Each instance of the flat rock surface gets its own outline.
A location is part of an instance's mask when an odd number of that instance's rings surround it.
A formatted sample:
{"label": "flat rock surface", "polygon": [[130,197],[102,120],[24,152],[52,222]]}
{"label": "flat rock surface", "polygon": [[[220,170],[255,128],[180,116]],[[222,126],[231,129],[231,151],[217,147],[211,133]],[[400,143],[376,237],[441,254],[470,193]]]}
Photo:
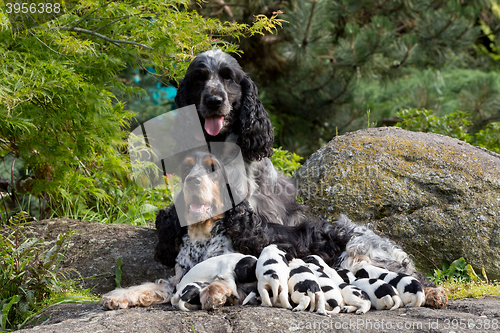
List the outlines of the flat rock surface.
{"label": "flat rock surface", "polygon": [[500,297],[489,296],[479,299],[466,299],[449,302],[445,309],[437,310],[426,308],[402,308],[392,311],[370,311],[364,315],[340,314],[327,317],[305,312],[294,312],[285,309],[245,306],[224,307],[218,311],[200,311],[184,312],[178,311],[167,305],[158,305],[147,308],[136,308],[113,311],[103,311],[98,303],[82,304],[65,304],[49,309],[39,316],[41,320],[46,320],[45,324],[29,329],[23,329],[18,332],[70,332],[74,333],[79,332],[194,332],[198,333],[211,332],[269,332],[382,332],[500,332]]}
{"label": "flat rock surface", "polygon": [[310,157],[296,173],[300,195],[313,213],[332,221],[338,214],[343,213],[356,222],[370,225],[374,230],[399,242],[407,253],[412,255],[417,267],[426,272],[432,272],[435,267],[441,268],[444,263],[448,264],[463,256],[479,274],[484,267],[490,279],[500,279],[500,155],[479,147],[475,147],[456,139],[436,134],[405,131],[399,128],[388,127],[361,130],[336,137]]}

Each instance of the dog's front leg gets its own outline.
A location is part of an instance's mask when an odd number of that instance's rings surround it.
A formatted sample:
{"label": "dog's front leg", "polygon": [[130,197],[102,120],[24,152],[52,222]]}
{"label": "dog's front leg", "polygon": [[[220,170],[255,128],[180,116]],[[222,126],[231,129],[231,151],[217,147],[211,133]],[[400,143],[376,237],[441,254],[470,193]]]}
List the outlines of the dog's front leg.
{"label": "dog's front leg", "polygon": [[122,288],[114,290],[104,295],[101,304],[104,310],[108,310],[123,309],[135,306],[141,306],[146,307],[155,304],[169,303],[172,296],[175,285],[171,281],[175,278],[173,277],[168,280],[158,280],[154,283],[150,282],[140,285],[127,288]]}
{"label": "dog's front leg", "polygon": [[173,296],[175,288],[185,273],[185,269],[178,264],[175,265],[175,275],[166,280],[160,279],[153,283],[151,282],[145,283],[141,285],[124,288],[116,289],[103,295],[103,298],[101,304],[104,310],[124,309],[135,306],[141,306],[146,307],[155,304],[170,303],[171,299]]}

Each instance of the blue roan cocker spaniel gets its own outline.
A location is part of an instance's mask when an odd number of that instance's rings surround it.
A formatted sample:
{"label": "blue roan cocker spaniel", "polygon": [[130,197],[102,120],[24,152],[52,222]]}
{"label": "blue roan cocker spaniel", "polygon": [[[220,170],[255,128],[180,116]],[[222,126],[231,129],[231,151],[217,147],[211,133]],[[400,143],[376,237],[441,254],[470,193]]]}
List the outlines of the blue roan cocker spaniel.
{"label": "blue roan cocker spaniel", "polygon": [[[104,295],[102,304],[105,310],[170,302],[176,286],[184,275],[195,265],[211,257],[227,253],[238,252],[258,257],[263,249],[270,244],[275,244],[291,257],[304,258],[309,255],[318,255],[330,266],[356,270],[361,262],[365,261],[393,272],[404,273],[414,276],[426,287],[426,305],[441,309],[447,301],[443,288],[438,288],[415,270],[408,255],[388,239],[380,237],[368,228],[354,224],[344,216],[340,216],[334,225],[305,213],[305,207],[295,202],[296,191],[292,181],[275,170],[269,159],[272,153],[273,131],[269,117],[258,98],[256,86],[233,58],[219,50],[211,50],[198,55],[189,67],[186,76],[180,83],[176,103],[180,108],[195,103],[207,142],[233,142],[240,147],[244,160],[248,193],[245,200],[237,204],[229,202],[221,194],[226,187],[226,182],[209,177],[209,173],[222,168],[221,156],[216,156],[205,151],[190,152],[182,157],[183,183],[182,193],[177,196],[175,205],[161,210],[156,221],[159,239],[154,258],[166,266],[175,267],[175,275],[169,279],[113,291]],[[179,216],[188,221],[192,218],[200,222],[181,227]],[[217,211],[219,205],[225,205],[233,208],[216,215],[209,213]],[[176,128],[181,145],[184,133],[180,124]],[[241,289],[239,299],[241,303],[249,291]],[[213,304],[214,295],[202,295],[201,299],[211,299]],[[201,304],[204,309],[212,308],[207,304]],[[204,292],[210,292],[211,288],[206,288]],[[230,304],[239,304],[233,300]],[[218,285],[224,282],[217,280]]]}

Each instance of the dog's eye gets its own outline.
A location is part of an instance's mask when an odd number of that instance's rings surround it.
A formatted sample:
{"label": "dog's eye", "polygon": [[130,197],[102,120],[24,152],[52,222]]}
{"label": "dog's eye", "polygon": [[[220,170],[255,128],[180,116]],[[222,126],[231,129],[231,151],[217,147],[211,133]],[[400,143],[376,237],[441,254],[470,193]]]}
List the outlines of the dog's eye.
{"label": "dog's eye", "polygon": [[202,164],[206,171],[209,173],[213,172],[218,170],[218,166],[215,162],[211,157],[207,157],[203,159]]}
{"label": "dog's eye", "polygon": [[233,72],[228,68],[224,68],[220,70],[219,75],[220,75],[222,79],[227,80],[233,80]]}

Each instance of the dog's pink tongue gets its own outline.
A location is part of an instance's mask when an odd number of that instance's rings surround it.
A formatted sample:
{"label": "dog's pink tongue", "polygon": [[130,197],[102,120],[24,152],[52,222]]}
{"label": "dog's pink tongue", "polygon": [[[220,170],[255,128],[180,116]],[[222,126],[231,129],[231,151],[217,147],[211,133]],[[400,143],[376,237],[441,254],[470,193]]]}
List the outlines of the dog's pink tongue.
{"label": "dog's pink tongue", "polygon": [[212,136],[216,136],[220,131],[221,130],[223,125],[224,117],[211,117],[205,119],[205,129],[208,134]]}

